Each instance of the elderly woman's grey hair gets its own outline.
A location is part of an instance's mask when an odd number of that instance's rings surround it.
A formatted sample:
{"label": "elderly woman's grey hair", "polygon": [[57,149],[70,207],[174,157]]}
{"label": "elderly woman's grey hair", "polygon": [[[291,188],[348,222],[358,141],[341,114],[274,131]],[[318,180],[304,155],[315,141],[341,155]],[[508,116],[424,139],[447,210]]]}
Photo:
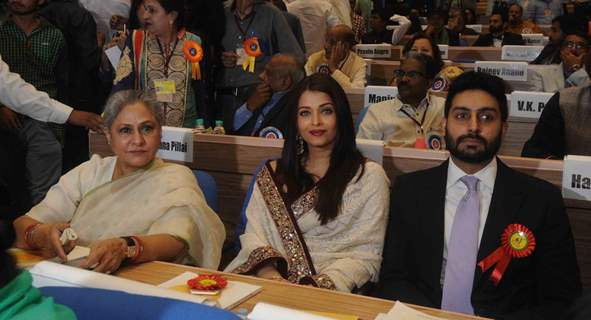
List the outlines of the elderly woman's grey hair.
{"label": "elderly woman's grey hair", "polygon": [[143,95],[141,91],[131,90],[123,90],[115,93],[110,96],[106,103],[103,114],[103,118],[107,129],[110,129],[114,121],[121,111],[127,106],[139,103],[143,104],[154,116],[159,126],[162,126],[162,114],[160,106],[152,99],[148,96]]}

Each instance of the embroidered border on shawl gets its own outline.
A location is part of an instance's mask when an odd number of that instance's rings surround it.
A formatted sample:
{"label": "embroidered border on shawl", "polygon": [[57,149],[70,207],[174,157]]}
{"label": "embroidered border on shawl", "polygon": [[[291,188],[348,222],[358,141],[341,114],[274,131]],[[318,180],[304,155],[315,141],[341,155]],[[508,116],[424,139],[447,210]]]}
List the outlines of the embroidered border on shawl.
{"label": "embroidered border on shawl", "polygon": [[[285,262],[285,258],[276,250],[268,245],[264,247],[260,247],[252,251],[249,256],[246,262],[234,269],[232,273],[244,274],[248,274],[252,273],[255,269],[271,260],[278,260]],[[278,262],[278,271],[283,274],[285,274],[285,268],[280,268],[281,264]],[[280,269],[283,269],[283,273]]]}
{"label": "embroidered border on shawl", "polygon": [[336,287],[334,283],[331,278],[327,275],[323,274],[318,274],[320,275],[316,275],[305,277],[300,280],[300,284],[311,284],[317,287],[332,290],[336,290]]}
{"label": "embroidered border on shawl", "polygon": [[306,213],[313,209],[316,204],[318,197],[318,190],[315,186],[313,189],[305,193],[296,200],[291,206],[292,211],[297,220]]}
{"label": "embroidered border on shawl", "polygon": [[307,252],[307,248],[301,239],[300,234],[295,221],[293,221],[283,199],[266,165],[259,173],[256,180],[272,218],[277,228],[284,247],[287,254],[288,270],[288,280],[293,283],[298,283],[301,278],[314,275],[315,273],[311,260]]}

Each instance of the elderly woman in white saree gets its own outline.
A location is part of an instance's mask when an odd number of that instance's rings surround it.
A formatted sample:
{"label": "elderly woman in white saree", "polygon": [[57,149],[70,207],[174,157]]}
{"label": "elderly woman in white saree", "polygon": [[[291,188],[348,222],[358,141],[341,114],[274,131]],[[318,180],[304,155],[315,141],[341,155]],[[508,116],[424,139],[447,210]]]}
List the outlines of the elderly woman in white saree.
{"label": "elderly woman in white saree", "polygon": [[382,167],[362,157],[356,147],[351,113],[345,94],[339,85],[328,76],[316,74],[305,79],[294,89],[289,112],[290,122],[281,160],[268,162],[256,177],[256,183],[246,211],[247,221],[245,233],[240,237],[241,251],[225,270],[230,272],[255,275],[259,277],[349,292],[364,285],[368,281],[377,281],[379,271],[389,204],[389,182]]}
{"label": "elderly woman in white saree", "polygon": [[[17,234],[16,246],[27,249],[40,249],[47,257],[58,256],[65,260],[66,254],[76,244],[91,247],[90,255],[81,265],[99,272],[114,272],[123,263],[135,263],[156,260],[195,264],[204,268],[217,269],[221,256],[221,250],[225,235],[224,227],[217,215],[208,207],[191,171],[185,166],[167,163],[155,157],[161,138],[161,115],[151,103],[141,100],[134,91],[122,91],[113,95],[107,103],[104,115],[109,143],[116,156],[103,158],[97,155],[66,174],[52,187],[43,201],[14,223]],[[72,228],[78,236],[77,240],[61,244],[59,238],[66,228]]]}

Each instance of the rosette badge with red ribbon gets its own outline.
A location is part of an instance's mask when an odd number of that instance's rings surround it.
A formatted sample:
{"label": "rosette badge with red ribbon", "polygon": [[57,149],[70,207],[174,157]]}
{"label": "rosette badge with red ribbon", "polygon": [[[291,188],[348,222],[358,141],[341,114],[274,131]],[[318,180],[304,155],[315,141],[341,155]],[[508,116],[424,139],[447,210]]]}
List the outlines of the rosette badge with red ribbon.
{"label": "rosette badge with red ribbon", "polygon": [[260,47],[260,45],[257,37],[252,37],[247,39],[243,43],[243,47],[245,52],[247,56],[243,63],[243,70],[254,74],[256,57],[260,57],[263,53]]}
{"label": "rosette badge with red ribbon", "polygon": [[204,54],[201,45],[195,41],[189,40],[190,41],[185,41],[184,45],[183,50],[185,57],[192,65],[192,80],[201,80],[201,73],[199,64],[202,59]]}
{"label": "rosette badge with red ribbon", "polygon": [[503,232],[501,239],[501,246],[495,250],[492,254],[480,261],[478,265],[484,273],[485,272],[496,264],[490,278],[496,286],[498,285],[502,278],[510,262],[514,258],[525,258],[532,254],[535,249],[536,242],[533,233],[525,226],[518,224],[510,224]]}
{"label": "rosette badge with red ribbon", "polygon": [[187,284],[190,289],[205,291],[214,291],[224,289],[227,285],[227,280],[223,277],[219,275],[200,275],[196,277],[187,281]]}

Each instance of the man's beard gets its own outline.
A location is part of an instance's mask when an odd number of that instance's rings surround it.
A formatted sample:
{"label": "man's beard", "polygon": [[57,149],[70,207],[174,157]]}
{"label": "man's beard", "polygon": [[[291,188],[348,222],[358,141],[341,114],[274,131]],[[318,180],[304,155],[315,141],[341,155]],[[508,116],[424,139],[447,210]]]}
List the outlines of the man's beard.
{"label": "man's beard", "polygon": [[[451,138],[447,129],[445,137],[446,146],[451,155],[462,161],[473,164],[484,163],[490,161],[496,155],[500,148],[501,144],[501,134],[499,134],[489,143],[482,137],[477,134],[469,134],[461,136],[457,139],[457,143]],[[459,146],[465,138],[477,139],[483,143],[484,147],[481,151],[473,152],[468,152],[459,149],[458,144]]]}
{"label": "man's beard", "polygon": [[30,15],[37,12],[40,9],[37,7],[24,11],[20,11],[10,10],[10,8],[9,7],[9,12],[14,15],[17,16],[25,16]]}
{"label": "man's beard", "polygon": [[497,28],[495,27],[489,26],[489,31],[491,34],[498,33],[502,32],[503,28],[501,27]]}

